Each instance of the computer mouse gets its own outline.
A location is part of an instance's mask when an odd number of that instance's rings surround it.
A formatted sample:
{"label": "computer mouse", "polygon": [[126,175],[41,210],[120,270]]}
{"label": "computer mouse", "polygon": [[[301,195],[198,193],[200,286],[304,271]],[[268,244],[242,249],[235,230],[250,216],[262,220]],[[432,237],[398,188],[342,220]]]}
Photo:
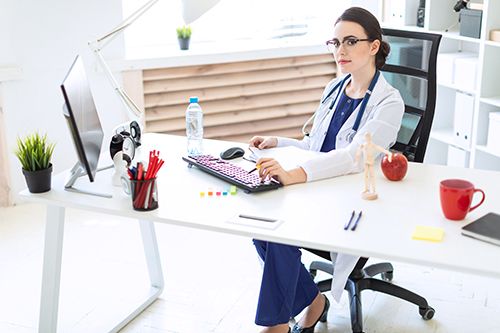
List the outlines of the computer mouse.
{"label": "computer mouse", "polygon": [[225,160],[228,160],[244,156],[245,150],[239,147],[232,147],[228,149],[220,153],[220,157]]}

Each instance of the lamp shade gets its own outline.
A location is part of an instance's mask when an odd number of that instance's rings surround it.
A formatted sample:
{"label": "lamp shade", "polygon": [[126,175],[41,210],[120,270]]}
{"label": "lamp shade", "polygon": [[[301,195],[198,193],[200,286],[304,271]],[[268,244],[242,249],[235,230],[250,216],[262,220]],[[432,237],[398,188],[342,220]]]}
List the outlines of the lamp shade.
{"label": "lamp shade", "polygon": [[193,22],[200,17],[206,12],[219,2],[221,0],[182,0],[182,13],[185,24],[189,24]]}

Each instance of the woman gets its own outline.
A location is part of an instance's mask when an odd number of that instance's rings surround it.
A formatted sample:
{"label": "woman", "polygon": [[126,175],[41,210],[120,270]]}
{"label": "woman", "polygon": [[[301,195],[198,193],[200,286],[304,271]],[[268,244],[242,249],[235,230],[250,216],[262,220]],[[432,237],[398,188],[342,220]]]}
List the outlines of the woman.
{"label": "woman", "polygon": [[[311,132],[301,140],[277,137],[253,137],[249,145],[261,149],[292,145],[300,148],[326,153],[300,164],[296,169],[284,170],[277,161],[271,158],[262,158],[257,161],[260,166],[259,173],[262,178],[271,177],[277,178],[282,184],[287,185],[343,175],[362,171],[363,163],[355,163],[356,151],[364,141],[365,133],[371,133],[373,142],[378,145],[387,149],[395,142],[404,111],[404,104],[398,91],[388,84],[378,70],[384,65],[390,49],[389,45],[382,40],[380,24],[372,14],[362,8],[354,7],[345,11],[335,22],[333,36],[327,43],[334,56],[340,71],[346,75],[338,78],[329,83],[324,91],[319,107],[316,111]],[[264,263],[264,268],[256,317],[256,325],[266,326],[262,333],[312,333],[318,321],[325,321],[329,305],[328,299],[321,294],[301,261],[301,253],[298,247],[254,240],[257,251]],[[335,272],[332,293],[335,300],[339,300],[347,278],[359,258],[343,254],[332,254],[335,258]],[[288,326],[289,318],[296,316],[306,308],[304,316],[296,323],[292,331]]]}

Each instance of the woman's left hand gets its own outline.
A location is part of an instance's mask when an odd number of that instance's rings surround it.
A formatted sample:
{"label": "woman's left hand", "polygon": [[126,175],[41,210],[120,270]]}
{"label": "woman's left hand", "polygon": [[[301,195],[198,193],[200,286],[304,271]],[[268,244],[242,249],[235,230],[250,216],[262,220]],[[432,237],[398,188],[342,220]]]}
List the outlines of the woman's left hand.
{"label": "woman's left hand", "polygon": [[301,167],[294,169],[288,171],[283,169],[279,162],[272,158],[260,158],[256,164],[260,166],[259,175],[263,181],[264,180],[269,177],[274,178],[284,185],[288,185],[298,183],[303,183],[307,181],[307,176],[305,172]]}

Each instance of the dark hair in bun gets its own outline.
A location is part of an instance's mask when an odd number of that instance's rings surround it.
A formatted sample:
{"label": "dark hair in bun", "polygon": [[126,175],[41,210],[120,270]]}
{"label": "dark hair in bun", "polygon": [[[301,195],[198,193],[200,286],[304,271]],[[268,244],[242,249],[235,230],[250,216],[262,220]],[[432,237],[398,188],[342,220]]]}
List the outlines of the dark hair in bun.
{"label": "dark hair in bun", "polygon": [[351,7],[343,12],[340,17],[336,20],[335,25],[342,21],[347,21],[354,22],[362,26],[366,33],[368,38],[372,40],[380,40],[380,46],[378,52],[377,52],[375,61],[377,69],[381,68],[385,65],[386,59],[390,51],[390,47],[388,43],[382,40],[382,30],[378,21],[376,17],[368,11],[362,8],[358,7]]}

